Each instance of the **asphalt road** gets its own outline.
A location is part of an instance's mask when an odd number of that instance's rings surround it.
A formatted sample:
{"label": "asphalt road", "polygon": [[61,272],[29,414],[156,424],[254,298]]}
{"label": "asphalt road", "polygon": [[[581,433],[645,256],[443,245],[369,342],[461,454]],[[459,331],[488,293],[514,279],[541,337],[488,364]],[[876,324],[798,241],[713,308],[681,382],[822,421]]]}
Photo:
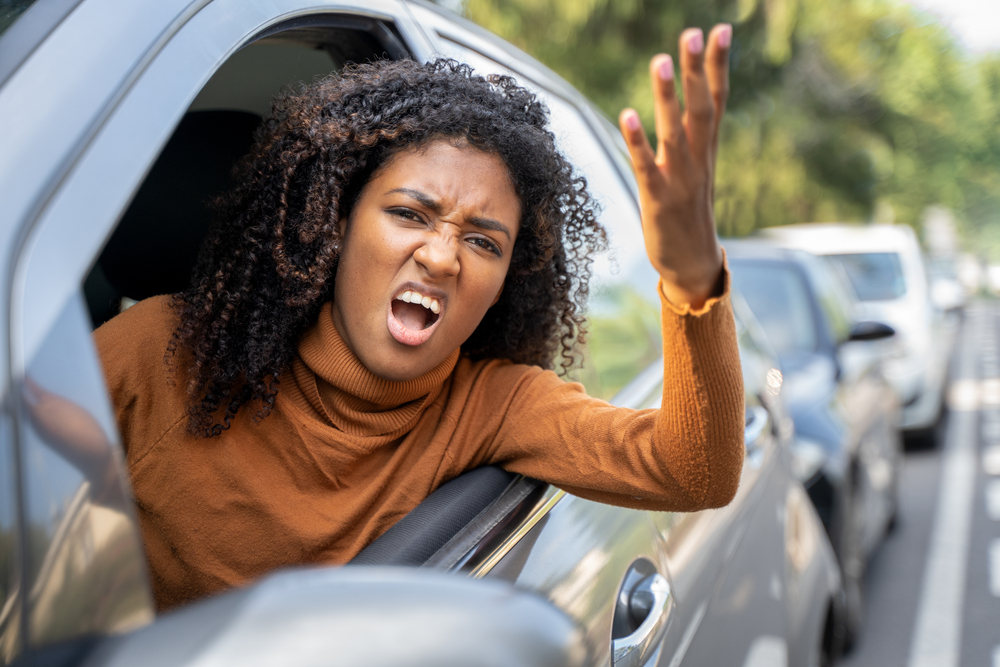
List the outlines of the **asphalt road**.
{"label": "asphalt road", "polygon": [[970,305],[959,333],[952,362],[947,411],[938,432],[935,448],[908,452],[901,479],[899,520],[896,528],[869,561],[866,582],[866,616],[863,632],[853,652],[839,663],[847,667],[1000,667],[1000,302],[982,301]]}

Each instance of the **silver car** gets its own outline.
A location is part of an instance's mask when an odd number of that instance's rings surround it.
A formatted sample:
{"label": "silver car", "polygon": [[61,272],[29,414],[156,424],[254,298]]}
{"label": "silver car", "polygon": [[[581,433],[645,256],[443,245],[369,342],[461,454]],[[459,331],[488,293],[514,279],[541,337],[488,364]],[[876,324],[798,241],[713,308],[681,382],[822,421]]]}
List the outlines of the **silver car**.
{"label": "silver car", "polygon": [[[137,299],[182,288],[208,218],[203,202],[226,184],[230,166],[249,145],[250,135],[280,88],[368,58],[456,58],[483,72],[509,72],[548,103],[558,141],[602,203],[614,250],[596,265],[590,313],[593,335],[579,379],[595,394],[627,407],[652,407],[658,402],[663,379],[654,275],[644,256],[635,185],[617,130],[568,84],[513,47],[434,5],[405,0],[35,0],[0,34],[0,116],[6,129],[0,153],[0,247],[5,262],[0,370],[6,379],[0,438],[0,664],[42,655],[61,664],[124,664],[127,655],[171,655],[171,665],[237,662],[217,646],[269,646],[266,652],[241,651],[241,664],[261,664],[304,640],[330,664],[346,660],[339,635],[320,622],[356,597],[308,596],[311,581],[325,571],[296,572],[156,618],[118,444],[81,459],[66,451],[57,433],[40,428],[33,416],[46,395],[72,401],[109,435],[117,432],[91,336],[92,328]],[[782,379],[752,317],[736,299],[746,391],[746,458],[738,498],[724,509],[692,513],[648,513],[587,502],[546,484],[489,468],[473,471],[444,486],[358,557],[357,563],[421,566],[514,585],[546,599],[572,620],[589,665],[818,665],[836,656],[843,596],[834,555],[811,503],[789,468],[790,421],[782,406]],[[440,634],[392,633],[422,608],[415,595],[405,595],[385,621],[352,626],[360,645],[412,640],[409,663],[427,663]],[[278,618],[296,618],[296,638],[254,618]],[[501,664],[470,654],[469,664]]]}

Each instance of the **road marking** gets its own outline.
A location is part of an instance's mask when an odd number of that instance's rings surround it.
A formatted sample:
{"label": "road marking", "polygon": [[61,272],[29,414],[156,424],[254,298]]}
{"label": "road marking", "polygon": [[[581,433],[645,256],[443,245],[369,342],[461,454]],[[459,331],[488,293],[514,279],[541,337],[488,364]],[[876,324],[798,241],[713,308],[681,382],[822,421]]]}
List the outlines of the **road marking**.
{"label": "road marking", "polygon": [[989,548],[989,576],[991,593],[996,597],[1000,597],[1000,539],[995,539],[991,541]]}
{"label": "road marking", "polygon": [[703,600],[692,617],[669,664],[669,667],[679,667],[698,629],[707,609],[707,602]]}
{"label": "road marking", "polygon": [[1000,404],[1000,378],[992,377],[980,380],[973,378],[957,379],[951,385],[947,394],[949,408],[953,411],[974,411],[986,407],[997,408]]}
{"label": "road marking", "polygon": [[1000,645],[994,647],[992,655],[992,667],[1000,667]]}
{"label": "road marking", "polygon": [[1000,445],[992,445],[984,448],[982,458],[982,466],[985,473],[989,475],[1000,475]]}
{"label": "road marking", "polygon": [[986,508],[988,516],[993,520],[1000,521],[1000,479],[992,479],[987,481],[985,488],[986,496]]}
{"label": "road marking", "polygon": [[971,379],[960,379],[954,381],[948,391],[948,405],[951,411],[956,412],[962,412],[976,410],[979,408],[980,389],[978,381]]}
{"label": "road marking", "polygon": [[953,384],[950,396],[965,409],[955,410],[950,416],[942,459],[942,470],[937,509],[925,569],[908,662],[909,667],[958,667],[961,642],[961,628],[968,545],[974,495],[976,467],[976,406],[988,403],[987,398],[1000,401],[1000,388],[974,382],[977,355],[982,346],[982,310],[971,311],[958,348],[957,381]]}

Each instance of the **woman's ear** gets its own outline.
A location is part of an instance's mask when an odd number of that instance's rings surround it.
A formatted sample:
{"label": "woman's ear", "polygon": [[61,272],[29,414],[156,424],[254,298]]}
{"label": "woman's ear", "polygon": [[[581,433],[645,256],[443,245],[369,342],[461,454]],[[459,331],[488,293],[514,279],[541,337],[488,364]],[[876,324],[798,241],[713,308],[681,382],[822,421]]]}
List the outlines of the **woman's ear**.
{"label": "woman's ear", "polygon": [[501,285],[491,304],[490,303],[490,307],[494,306],[498,301],[502,294],[505,285],[505,281]]}

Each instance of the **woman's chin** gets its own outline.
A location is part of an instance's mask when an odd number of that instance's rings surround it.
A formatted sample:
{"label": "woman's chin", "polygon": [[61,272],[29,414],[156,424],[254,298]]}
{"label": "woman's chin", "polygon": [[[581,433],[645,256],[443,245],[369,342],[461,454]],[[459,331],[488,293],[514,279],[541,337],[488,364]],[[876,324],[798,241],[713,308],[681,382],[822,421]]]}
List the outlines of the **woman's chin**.
{"label": "woman's chin", "polygon": [[398,358],[393,355],[380,359],[380,363],[365,364],[369,371],[381,379],[396,382],[405,382],[419,378],[434,369],[440,362],[429,365],[425,357],[419,360],[403,359]]}

